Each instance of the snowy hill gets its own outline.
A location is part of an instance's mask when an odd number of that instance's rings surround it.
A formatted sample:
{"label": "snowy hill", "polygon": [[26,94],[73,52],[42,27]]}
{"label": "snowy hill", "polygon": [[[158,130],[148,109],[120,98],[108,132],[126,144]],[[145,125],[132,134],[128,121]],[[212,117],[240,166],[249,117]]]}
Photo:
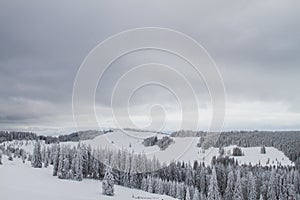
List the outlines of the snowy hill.
{"label": "snowy hill", "polygon": [[1,179],[0,183],[1,199],[5,200],[10,199],[16,199],[29,200],[33,199],[54,200],[52,199],[61,200],[99,200],[112,199],[117,200],[146,198],[147,199],[157,199],[172,200],[172,197],[145,192],[141,190],[131,189],[115,185],[115,196],[111,197],[105,196],[101,194],[101,182],[96,180],[89,180],[85,179],[81,182],[57,179],[57,177],[52,176],[52,167],[36,169],[38,168],[32,168],[29,163],[23,164],[20,159],[14,159],[14,161],[9,161],[5,155],[3,158],[3,165],[0,165],[0,175]]}
{"label": "snowy hill", "polygon": [[[169,163],[174,160],[189,162],[196,160],[203,162],[207,165],[211,165],[211,161],[214,156],[219,157],[219,149],[211,147],[206,150],[197,147],[200,137],[169,137],[174,141],[165,150],[161,150],[157,145],[151,146],[145,146],[143,143],[144,139],[155,136],[160,139],[168,135],[165,134],[148,131],[129,130],[123,131],[116,129],[111,132],[99,135],[93,139],[81,141],[90,146],[93,148],[125,149],[129,151],[133,151],[136,153],[145,153],[148,158],[152,159],[154,156],[159,159],[161,163]],[[251,163],[252,165],[261,164],[262,166],[271,165],[279,166],[280,165],[285,166],[289,165],[294,166],[294,164],[284,153],[273,147],[266,147],[266,154],[260,154],[260,147],[255,147],[241,148],[244,154],[243,156],[232,156],[232,149],[237,146],[232,145],[224,148],[225,156],[233,157],[241,164],[247,164]],[[12,141],[5,144],[12,144],[16,147],[20,146],[20,147],[29,152],[32,152],[34,141]],[[79,143],[77,142],[64,142],[61,144],[76,145]]]}

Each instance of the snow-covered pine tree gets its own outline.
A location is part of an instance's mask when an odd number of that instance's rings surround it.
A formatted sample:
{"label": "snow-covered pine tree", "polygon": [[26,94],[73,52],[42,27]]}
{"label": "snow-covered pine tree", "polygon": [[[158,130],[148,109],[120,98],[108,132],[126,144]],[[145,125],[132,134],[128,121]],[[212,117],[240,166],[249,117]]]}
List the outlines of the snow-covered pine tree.
{"label": "snow-covered pine tree", "polygon": [[63,173],[64,165],[64,155],[65,157],[64,149],[66,149],[62,146],[60,149],[59,159],[58,164],[57,174],[58,178],[62,178],[60,179],[64,178],[63,175],[64,177]]}
{"label": "snow-covered pine tree", "polygon": [[148,186],[147,179],[144,177],[143,177],[141,185],[141,189],[144,191],[148,191]]}
{"label": "snow-covered pine tree", "polygon": [[207,200],[207,198],[205,194],[201,192],[200,195],[200,200]]}
{"label": "snow-covered pine tree", "polygon": [[163,180],[162,182],[161,178],[159,178],[158,183],[159,184],[158,189],[158,194],[164,194]]}
{"label": "snow-covered pine tree", "polygon": [[153,184],[152,177],[150,176],[148,176],[147,181],[148,185],[148,189],[146,190],[150,193],[153,193]]}
{"label": "snow-covered pine tree", "polygon": [[177,183],[169,181],[169,187],[170,185],[169,190],[168,192],[169,196],[176,197],[176,191]]}
{"label": "snow-covered pine tree", "polygon": [[190,193],[189,188],[187,185],[186,190],[185,200],[191,200],[191,196]]}
{"label": "snow-covered pine tree", "polygon": [[193,200],[199,200],[200,198],[199,190],[196,188],[195,189],[193,197]]}
{"label": "snow-covered pine tree", "polygon": [[221,200],[221,196],[219,192],[218,184],[217,180],[216,171],[215,167],[213,167],[212,173],[210,181],[210,183],[208,191],[207,200]]}
{"label": "snow-covered pine tree", "polygon": [[268,186],[267,199],[277,199],[276,190],[276,183],[277,185],[276,178],[276,170],[274,167],[271,172],[271,173]]}
{"label": "snow-covered pine tree", "polygon": [[102,183],[102,193],[103,195],[112,196],[114,195],[114,179],[111,168],[108,166],[107,165],[104,177]]}
{"label": "snow-covered pine tree", "polygon": [[44,146],[44,166],[46,169],[49,165],[49,149],[46,149]]}
{"label": "snow-covered pine tree", "polygon": [[52,147],[53,151],[52,149],[52,154],[51,156],[53,160],[53,176],[57,176],[59,163],[59,159],[60,155],[59,156],[60,150],[60,145],[56,145]]}
{"label": "snow-covered pine tree", "polygon": [[41,168],[42,166],[42,158],[41,149],[41,145],[39,141],[36,141],[35,144],[33,153],[32,162],[32,166],[35,168]]}
{"label": "snow-covered pine tree", "polygon": [[2,165],[2,150],[0,150],[0,165]]}
{"label": "snow-covered pine tree", "polygon": [[176,186],[176,198],[179,199],[183,199],[184,195],[183,197],[183,191],[184,187],[183,189],[183,183],[178,183],[177,181]]}
{"label": "snow-covered pine tree", "polygon": [[224,200],[231,200],[233,196],[234,190],[234,181],[235,183],[234,173],[232,167],[230,167],[229,170],[227,177],[227,186],[225,190],[224,196]]}
{"label": "snow-covered pine tree", "polygon": [[237,176],[235,186],[233,197],[233,200],[243,200],[242,186],[241,181],[240,169],[238,169],[237,172]]}
{"label": "snow-covered pine tree", "polygon": [[74,179],[78,181],[82,181],[83,175],[82,171],[82,167],[83,161],[81,149],[79,144],[77,147],[75,156],[74,161]]}
{"label": "snow-covered pine tree", "polygon": [[199,180],[200,184],[200,192],[204,194],[206,194],[207,190],[207,186],[206,173],[204,166],[201,170],[200,175],[200,182]]}
{"label": "snow-covered pine tree", "polygon": [[249,180],[249,184],[248,188],[249,190],[248,195],[249,193],[248,200],[256,200],[257,198],[256,188],[256,184],[255,177],[254,177],[252,172],[250,170],[248,180]]}

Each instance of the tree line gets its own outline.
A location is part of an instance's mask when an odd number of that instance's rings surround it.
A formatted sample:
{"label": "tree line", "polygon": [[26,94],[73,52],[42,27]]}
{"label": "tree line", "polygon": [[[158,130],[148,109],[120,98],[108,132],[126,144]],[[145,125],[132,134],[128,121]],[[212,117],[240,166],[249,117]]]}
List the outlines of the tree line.
{"label": "tree line", "polygon": [[105,184],[106,191],[114,191],[111,187],[106,187],[113,183],[130,188],[140,189],[148,192],[167,195],[175,198],[189,200],[191,199],[196,200],[202,199],[207,200],[219,199],[226,200],[253,200],[257,199],[270,200],[287,200],[300,198],[300,180],[299,171],[293,167],[265,167],[258,165],[245,165],[239,166],[232,158],[224,157],[213,158],[211,166],[207,166],[203,163],[196,161],[192,163],[180,162],[173,162],[167,165],[159,162],[157,158],[149,159],[143,154],[137,154],[123,150],[116,151],[104,148],[93,149],[89,146],[82,144],[74,146],[55,144],[51,146],[41,148],[38,141],[35,146],[31,162],[34,167],[41,167],[41,163],[53,164],[53,175],[63,179],[71,179],[80,181],[84,178],[90,178],[107,181],[108,176],[111,184]]}

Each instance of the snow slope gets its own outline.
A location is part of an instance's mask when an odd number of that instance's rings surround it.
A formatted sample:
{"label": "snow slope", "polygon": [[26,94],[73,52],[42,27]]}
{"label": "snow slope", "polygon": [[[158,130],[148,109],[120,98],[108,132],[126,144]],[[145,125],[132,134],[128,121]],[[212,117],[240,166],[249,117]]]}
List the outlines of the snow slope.
{"label": "snow slope", "polygon": [[5,155],[3,158],[3,165],[0,165],[0,196],[1,200],[42,200],[100,200],[109,200],[124,200],[137,199],[141,197],[149,199],[158,199],[170,200],[175,199],[168,196],[148,193],[141,190],[131,189],[119,186],[115,186],[115,196],[111,197],[105,196],[101,194],[101,182],[94,180],[84,180],[80,182],[69,180],[62,180],[52,176],[52,167],[37,169],[31,167],[29,163],[23,164],[20,159],[14,159],[14,161],[9,161]]}
{"label": "snow slope", "polygon": [[[168,148],[163,151],[160,150],[158,146],[145,147],[142,143],[145,138],[152,136],[158,136],[156,137],[161,138],[166,135],[150,132],[146,132],[128,131],[125,133],[119,130],[114,130],[113,132],[103,135],[97,137],[92,140],[83,141],[88,144],[95,148],[100,147],[106,147],[110,148],[121,149],[134,150],[134,152],[139,153],[144,152],[150,159],[154,156],[158,158],[162,162],[168,163],[174,160],[178,160],[188,162],[192,162],[196,160],[203,162],[207,165],[210,165],[212,160],[213,156],[219,156],[219,148],[210,148],[204,151],[196,146],[200,138],[198,137],[171,137],[175,141]],[[241,164],[247,164],[251,163],[252,165],[259,164],[259,163],[264,166],[267,165],[294,165],[284,153],[273,147],[266,147],[266,154],[260,154],[260,147],[250,147],[248,148],[241,148],[244,153],[244,156],[238,157],[233,157]],[[233,148],[237,146],[229,146],[225,148],[225,155],[232,157],[234,156],[231,155]]]}
{"label": "snow slope", "polygon": [[[126,132],[119,130],[113,130],[113,132],[98,136],[91,140],[81,141],[93,148],[105,148],[105,147],[118,150],[119,149],[126,149],[129,151],[133,151],[136,153],[145,153],[147,157],[152,159],[154,156],[159,159],[161,163],[165,163],[167,164],[174,160],[178,160],[188,162],[194,162],[195,159],[208,165],[210,166],[213,156],[219,156],[219,148],[210,148],[204,151],[196,146],[200,138],[198,137],[171,137],[174,141],[168,148],[162,151],[157,145],[146,147],[143,144],[143,140],[148,137],[155,136],[159,139],[167,135],[149,131],[142,131],[126,130]],[[233,157],[241,164],[247,164],[251,163],[253,165],[260,164],[264,166],[267,165],[294,165],[284,153],[273,147],[266,147],[266,154],[260,154],[260,147],[251,147],[247,148],[241,148],[244,153],[244,156],[238,157]],[[33,141],[29,141],[28,144],[25,142],[12,141],[14,142],[7,142],[7,144],[14,144],[15,147],[19,146],[23,148],[28,152],[32,152],[33,146]],[[235,146],[229,146],[224,148],[225,150],[225,155],[232,157],[232,151]],[[62,144],[71,145],[77,145],[77,142],[65,142]],[[21,142],[24,145],[20,145]]]}

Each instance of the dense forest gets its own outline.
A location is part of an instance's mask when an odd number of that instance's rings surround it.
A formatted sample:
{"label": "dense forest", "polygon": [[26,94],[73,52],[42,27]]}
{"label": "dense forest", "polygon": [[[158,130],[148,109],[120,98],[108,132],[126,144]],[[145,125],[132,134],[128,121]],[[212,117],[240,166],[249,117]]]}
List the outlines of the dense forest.
{"label": "dense forest", "polygon": [[300,198],[300,178],[299,171],[292,167],[267,167],[246,165],[238,166],[234,160],[227,157],[214,157],[210,166],[206,166],[202,163],[196,161],[192,163],[179,162],[173,162],[167,165],[159,162],[156,158],[150,159],[143,154],[137,154],[123,150],[114,151],[109,149],[93,149],[89,146],[80,143],[76,146],[63,145],[59,144],[47,145],[43,145],[39,142],[35,142],[34,153],[30,156],[16,146],[0,144],[0,149],[6,154],[15,157],[22,157],[25,162],[25,157],[31,162],[32,166],[38,168],[53,165],[53,175],[61,179],[70,179],[80,181],[84,178],[89,178],[102,180],[106,176],[107,178],[108,168],[112,169],[109,175],[114,182],[116,184],[131,188],[141,189],[152,193],[165,194],[179,199],[192,200],[211,200],[216,199],[233,200],[253,200],[257,199],[270,200],[295,200]]}
{"label": "dense forest", "polygon": [[293,161],[298,168],[300,167],[300,131],[242,131],[233,131],[231,132],[223,132],[217,140],[214,146],[217,147],[221,147],[231,145],[237,145],[241,147],[266,146],[271,146],[283,151],[286,156],[292,161]]}

